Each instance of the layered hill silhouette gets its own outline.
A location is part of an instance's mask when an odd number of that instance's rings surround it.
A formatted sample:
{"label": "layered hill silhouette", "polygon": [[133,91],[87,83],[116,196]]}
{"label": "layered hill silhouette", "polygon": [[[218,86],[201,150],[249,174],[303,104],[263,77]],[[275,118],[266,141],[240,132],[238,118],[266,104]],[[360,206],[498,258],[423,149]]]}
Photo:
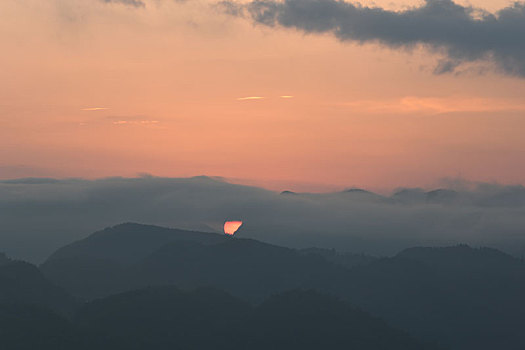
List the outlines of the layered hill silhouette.
{"label": "layered hill silhouette", "polygon": [[388,350],[434,349],[362,311],[353,308],[340,300],[311,291],[296,290],[273,296],[257,306],[252,305],[216,289],[202,288],[191,291],[184,291],[172,286],[160,286],[126,292],[90,302],[80,307],[70,319],[59,316],[48,310],[30,305],[0,305],[0,341],[3,349],[78,350],[220,349],[229,350],[261,349],[337,349]]}
{"label": "layered hill silhouette", "polygon": [[525,338],[519,326],[525,314],[525,305],[519,301],[525,290],[525,266],[523,262],[499,251],[487,248],[475,249],[461,245],[456,247],[436,248],[414,248],[408,249],[391,258],[381,259],[364,266],[359,266],[351,269],[347,279],[353,283],[345,283],[338,293],[347,297],[355,304],[422,338],[452,345],[457,349],[488,349],[495,348],[516,349],[525,348]]}
{"label": "layered hill silhouette", "polygon": [[112,349],[171,349],[175,348],[192,349],[346,349],[402,349],[406,350],[433,348],[416,341],[405,333],[391,328],[382,321],[354,308],[339,300],[311,291],[296,290],[273,296],[257,306],[253,306],[220,291],[212,289],[198,289],[187,293],[173,287],[156,287],[121,294],[89,303],[79,311],[76,322],[91,333],[105,336]]}
{"label": "layered hill silhouette", "polygon": [[65,350],[69,349],[82,350],[87,350],[91,348],[87,346],[88,335],[78,330],[70,321],[46,308],[27,304],[6,304],[0,303],[0,345],[2,349],[9,350]]}
{"label": "layered hill silhouette", "polygon": [[[124,224],[96,233],[85,239],[60,249],[47,260],[41,267],[47,277],[73,294],[84,299],[107,296],[122,291],[154,285],[172,284],[187,288],[203,286],[212,286],[223,289],[233,295],[255,301],[260,301],[272,294],[299,287],[310,287],[322,280],[330,281],[347,272],[343,267],[328,261],[319,254],[310,254],[249,239],[239,239],[217,234],[164,229],[153,226]],[[126,241],[128,231],[132,239]]]}
{"label": "layered hill silhouette", "polygon": [[5,258],[3,263],[0,263],[0,305],[14,305],[21,304],[50,309],[63,314],[68,314],[74,309],[76,302],[74,298],[61,288],[55,285],[43,276],[42,272],[35,266],[26,262],[9,260]]}
{"label": "layered hill silhouette", "polygon": [[91,299],[97,297],[101,297],[139,287],[149,285],[149,283],[140,279],[130,268],[139,264],[150,255],[171,242],[194,242],[200,244],[216,244],[224,241],[228,238],[219,234],[188,231],[164,228],[156,226],[144,225],[127,223],[104,229],[95,233],[84,239],[60,248],[48,258],[41,268],[49,279],[62,286],[72,294],[82,299]]}
{"label": "layered hill silhouette", "polygon": [[390,258],[375,259],[350,255],[350,264],[335,259],[325,250],[297,250],[280,247],[248,239],[240,239],[214,234],[165,229],[146,225],[126,224],[107,229],[59,250],[40,267],[50,280],[81,299],[88,300],[134,289],[171,284],[186,289],[207,286],[221,289],[237,297],[253,302],[259,302],[274,294],[297,288],[314,289],[340,298],[377,316],[415,336],[456,349],[492,349],[503,345],[507,349],[524,349],[525,337],[519,326],[525,312],[521,299],[525,292],[525,266],[523,262],[499,251],[486,248],[476,249],[465,246],[442,248],[410,248]]}

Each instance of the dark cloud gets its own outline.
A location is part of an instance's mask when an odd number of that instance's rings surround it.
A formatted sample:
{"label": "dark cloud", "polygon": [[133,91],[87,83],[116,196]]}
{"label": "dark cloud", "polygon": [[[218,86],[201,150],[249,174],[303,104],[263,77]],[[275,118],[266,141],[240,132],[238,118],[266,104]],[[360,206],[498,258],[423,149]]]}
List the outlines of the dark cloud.
{"label": "dark cloud", "polygon": [[426,0],[422,6],[398,12],[378,8],[366,7],[348,2],[333,0],[286,0],[282,1],[264,0],[256,0],[243,4],[227,1],[221,3],[227,13],[247,16],[257,23],[272,27],[277,26],[296,29],[309,33],[331,33],[342,41],[355,41],[361,43],[375,42],[393,48],[410,48],[420,44],[447,56],[434,71],[438,74],[454,72],[461,63],[480,61],[492,61],[499,71],[509,75],[525,77],[525,3],[517,2],[493,14],[477,8],[463,6],[448,0]]}
{"label": "dark cloud", "polygon": [[287,193],[281,194],[259,188],[230,184],[220,180],[206,177],[186,178],[163,178],[145,176],[138,178],[112,178],[96,180],[35,178],[0,181],[0,250],[14,257],[40,261],[58,247],[74,241],[102,228],[125,222],[135,222],[190,229],[220,232],[225,220],[241,220],[245,223],[239,232],[239,236],[250,237],[273,243],[296,247],[315,246],[376,254],[393,254],[406,247],[420,245],[444,245],[462,243],[493,246],[520,255],[525,247],[525,188],[521,186],[505,186],[486,184],[464,186],[460,183],[450,183],[449,188],[430,191],[419,189],[403,189],[389,197],[357,189],[327,194]]}

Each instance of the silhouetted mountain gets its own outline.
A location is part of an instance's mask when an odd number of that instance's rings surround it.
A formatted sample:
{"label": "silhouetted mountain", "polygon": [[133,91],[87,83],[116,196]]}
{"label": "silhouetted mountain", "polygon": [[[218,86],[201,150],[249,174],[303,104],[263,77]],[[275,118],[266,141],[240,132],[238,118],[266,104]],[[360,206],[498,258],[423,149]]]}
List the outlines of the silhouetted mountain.
{"label": "silhouetted mountain", "polygon": [[86,238],[68,245],[59,249],[48,258],[47,261],[70,258],[86,258],[100,260],[110,260],[120,264],[127,264],[136,263],[157,249],[170,242],[177,241],[188,241],[197,242],[203,244],[212,244],[220,242],[225,239],[224,235],[206,232],[197,232],[166,228],[157,226],[136,224],[137,223],[125,223],[96,232]]}
{"label": "silhouetted mountain", "polygon": [[378,259],[372,256],[363,254],[358,254],[343,252],[339,252],[334,249],[330,249],[316,248],[312,247],[299,250],[300,253],[307,254],[317,255],[321,256],[327,260],[347,268],[351,268],[355,266],[367,264]]}
{"label": "silhouetted mountain", "polygon": [[353,268],[347,279],[353,283],[347,283],[339,292],[355,304],[399,327],[408,330],[413,334],[422,338],[449,344],[456,349],[492,349],[496,348],[521,349],[525,348],[525,335],[519,327],[525,314],[525,305],[519,301],[525,293],[525,265],[517,259],[493,249],[474,249],[463,245],[445,248],[414,248],[406,250],[392,258],[381,259],[366,265]]}
{"label": "silhouetted mountain", "polygon": [[214,244],[229,239],[223,235],[212,233],[187,231],[146,225],[127,223],[108,228],[95,233],[84,239],[61,248],[51,255],[41,267],[42,270],[49,279],[62,286],[69,292],[78,297],[90,299],[90,298],[101,297],[138,287],[148,285],[135,282],[136,278],[129,269],[140,262],[158,249],[171,242],[179,241],[194,242],[201,244]]}
{"label": "silhouetted mountain", "polygon": [[61,288],[54,285],[46,279],[36,266],[25,262],[17,261],[11,261],[0,266],[0,304],[17,304],[34,305],[54,310],[63,313],[67,313],[72,310],[75,304],[74,299],[70,296]]}
{"label": "silhouetted mountain", "polygon": [[[520,301],[525,293],[525,266],[521,261],[494,249],[475,249],[465,246],[442,248],[416,248],[408,249],[391,258],[373,259],[359,263],[344,263],[335,251],[315,249],[300,251],[267,244],[256,241],[195,232],[180,233],[154,227],[128,224],[118,227],[118,234],[113,235],[113,228],[104,235],[97,234],[97,245],[90,246],[91,237],[71,245],[84,256],[76,258],[75,251],[65,247],[61,252],[69,258],[51,258],[41,267],[53,281],[78,296],[89,298],[105,296],[117,292],[153,285],[173,284],[185,288],[208,286],[219,288],[239,297],[258,302],[273,294],[296,288],[313,288],[339,297],[422,339],[449,345],[454,349],[492,349],[502,345],[506,349],[521,349],[525,347],[525,336],[518,327],[525,312],[525,305]],[[155,246],[151,245],[147,250],[135,247],[150,237],[149,228],[167,236]],[[135,259],[122,259],[129,254],[125,231],[128,227],[133,234],[130,250],[135,252]],[[118,259],[111,260],[111,249],[103,249],[106,239],[117,251]],[[103,260],[99,259],[101,253],[92,253],[91,248],[104,250]],[[179,240],[175,237],[192,238]]]}
{"label": "silhouetted mountain", "polygon": [[297,193],[292,191],[286,190],[284,191],[283,191],[279,194],[284,195],[296,195]]}
{"label": "silhouetted mountain", "polygon": [[350,306],[335,298],[327,296],[311,290],[307,291],[293,290],[270,298],[264,302],[256,309],[251,321],[255,325],[250,327],[257,332],[249,337],[253,340],[247,348],[254,349],[380,349],[421,349],[434,348],[416,341],[406,334],[388,327],[386,323]]}
{"label": "silhouetted mountain", "polygon": [[274,296],[256,307],[216,289],[202,288],[191,291],[183,291],[173,286],[161,286],[132,291],[93,301],[82,306],[70,321],[42,308],[26,305],[0,305],[0,345],[7,350],[114,350],[223,349],[234,350],[257,349],[340,349],[357,348],[362,350],[431,349],[400,331],[389,327],[383,322],[336,299],[311,291],[294,291]]}
{"label": "silhouetted mountain", "polygon": [[213,289],[199,289],[192,292],[184,292],[175,287],[157,287],[127,292],[91,302],[79,310],[76,321],[82,328],[102,339],[106,339],[108,349],[171,349],[175,348],[188,349],[222,349],[239,348],[232,345],[239,340],[238,331],[251,309],[250,305],[223,292]]}
{"label": "silhouetted mountain", "polygon": [[[461,199],[460,193],[456,191],[448,189],[438,189],[426,192],[422,189],[418,188],[408,188],[406,189],[402,189],[394,193],[391,198],[397,202],[404,204],[423,204],[427,203],[432,204],[453,204],[457,202]],[[467,201],[467,198],[463,199]]]}
{"label": "silhouetted mountain", "polygon": [[0,348],[7,350],[83,350],[87,349],[86,344],[87,337],[84,337],[70,322],[48,310],[32,305],[11,304],[5,305],[0,305]]}
{"label": "silhouetted mountain", "polygon": [[[312,286],[322,280],[329,284],[331,275],[344,273],[344,268],[329,262],[320,255],[304,254],[292,249],[272,245],[248,239],[240,239],[213,234],[164,229],[152,226],[127,224],[97,233],[83,240],[61,249],[41,266],[47,277],[73,294],[79,297],[89,299],[101,297],[131,289],[154,285],[174,284],[183,287],[212,286],[226,290],[234,295],[252,300],[261,300],[272,294],[293,288]],[[111,249],[105,246],[105,242],[115,250],[116,259],[111,259]],[[142,243],[150,238],[156,239],[156,245]],[[130,233],[131,243],[126,240],[128,229]]]}
{"label": "silhouetted mountain", "polygon": [[344,269],[328,262],[320,256],[312,255],[305,255],[291,249],[271,245],[248,239],[239,239],[231,238],[220,244],[206,246],[191,242],[179,242],[168,244],[151,255],[140,264],[133,268],[135,280],[140,281],[142,285],[159,285],[165,283],[186,287],[211,286],[225,290],[234,295],[253,300],[261,300],[272,294],[294,288],[311,286],[330,277],[337,278],[336,274],[344,274]]}
{"label": "silhouetted mountain", "polygon": [[185,292],[173,287],[157,287],[120,294],[89,303],[78,312],[77,323],[84,329],[106,340],[111,349],[170,349],[174,348],[189,349],[329,349],[422,349],[427,348],[405,334],[389,327],[382,321],[371,317],[364,312],[353,309],[343,302],[311,291],[295,291],[271,297],[256,308],[215,289],[198,289],[192,292]]}
{"label": "silhouetted mountain", "polygon": [[349,188],[344,190],[335,192],[321,193],[299,192],[300,193],[289,191],[283,191],[279,194],[291,198],[297,197],[299,198],[311,200],[319,203],[323,202],[330,203],[336,202],[340,203],[349,203],[353,201],[372,203],[386,203],[392,200],[377,193],[358,188]]}

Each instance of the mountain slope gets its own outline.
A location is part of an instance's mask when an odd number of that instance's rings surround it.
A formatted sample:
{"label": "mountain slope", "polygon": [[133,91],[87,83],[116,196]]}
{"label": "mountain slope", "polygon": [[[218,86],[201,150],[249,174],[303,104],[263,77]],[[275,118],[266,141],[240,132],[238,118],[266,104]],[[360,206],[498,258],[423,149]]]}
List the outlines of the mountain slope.
{"label": "mountain slope", "polygon": [[5,305],[0,305],[0,340],[1,348],[7,350],[68,350],[72,349],[79,350],[87,350],[85,338],[69,321],[59,316],[48,310],[32,305],[11,304]]}
{"label": "mountain slope", "polygon": [[260,301],[272,294],[300,287],[311,287],[323,281],[327,283],[347,273],[344,268],[327,261],[320,256],[302,254],[292,249],[275,246],[248,239],[239,239],[231,238],[220,244],[206,246],[189,242],[180,242],[168,244],[152,254],[132,269],[136,281],[141,281],[142,285],[159,285],[165,283],[174,284],[185,287],[212,286],[225,290],[231,294],[251,300]]}
{"label": "mountain slope", "polygon": [[0,304],[17,304],[34,305],[54,310],[61,313],[68,313],[75,307],[75,300],[61,288],[56,286],[46,279],[36,266],[25,262],[17,261],[10,261],[0,266]]}
{"label": "mountain slope", "polygon": [[[219,236],[210,240],[171,240],[155,249],[144,250],[141,258],[125,265],[115,260],[97,260],[85,255],[77,258],[73,254],[65,260],[51,259],[41,267],[53,281],[76,295],[89,299],[123,291],[157,285],[172,284],[185,288],[208,286],[223,289],[232,295],[254,301],[260,301],[273,294],[296,288],[311,288],[337,296],[420,338],[450,346],[454,349],[491,349],[501,347],[511,350],[525,349],[525,335],[519,327],[525,314],[525,306],[521,301],[525,292],[525,266],[523,262],[494,249],[474,249],[467,246],[440,248],[413,248],[405,250],[392,258],[374,259],[356,264],[350,261],[346,268],[328,255],[326,251],[299,251],[267,244],[252,240]],[[118,239],[110,235],[112,244],[119,250],[118,254],[126,253],[126,235],[121,233]],[[148,226],[140,226],[143,231],[144,240],[148,239]],[[111,257],[109,249],[103,257]],[[74,258],[83,263],[75,264]]]}
{"label": "mountain slope", "polygon": [[88,303],[79,312],[76,323],[95,334],[104,335],[111,349],[170,349],[174,348],[189,349],[303,349],[358,349],[362,350],[423,349],[428,348],[402,332],[388,327],[384,322],[371,317],[364,312],[353,309],[343,302],[312,291],[295,291],[273,296],[256,308],[215,289],[199,289],[187,293],[173,287],[155,287],[121,294]]}
{"label": "mountain slope", "polygon": [[250,320],[252,333],[254,329],[256,334],[250,334],[250,339],[255,339],[250,344],[249,349],[314,349],[388,349],[392,350],[429,349],[434,347],[417,342],[405,333],[391,328],[383,321],[372,317],[365,312],[356,309],[337,299],[311,290],[305,291],[296,290],[273,296],[265,301],[258,307]]}
{"label": "mountain slope", "polygon": [[212,244],[220,242],[226,238],[222,235],[213,233],[188,231],[133,223],[127,223],[110,227],[94,233],[86,238],[63,247],[59,249],[48,258],[46,262],[59,259],[76,258],[80,257],[98,260],[111,260],[121,264],[131,264],[139,261],[157,249],[170,242],[175,241],[188,241],[197,242],[203,244]]}
{"label": "mountain slope", "polygon": [[155,226],[127,223],[104,229],[89,236],[59,249],[48,258],[40,267],[46,276],[57,284],[65,288],[68,292],[81,298],[88,299],[105,296],[125,291],[141,285],[134,282],[134,276],[130,275],[129,267],[135,265],[166,244],[178,241],[196,242],[202,244],[215,244],[223,241],[228,238],[218,234],[171,229]]}
{"label": "mountain slope", "polygon": [[[61,249],[50,257],[41,267],[48,278],[78,297],[90,299],[152,285],[174,284],[185,287],[212,286],[226,290],[234,295],[252,300],[261,300],[274,293],[297,287],[307,287],[321,280],[331,283],[329,276],[346,272],[343,267],[329,262],[318,254],[304,254],[292,249],[272,245],[248,239],[240,239],[213,234],[166,229],[151,226],[127,224],[97,233],[83,240]],[[148,241],[151,237],[153,242],[143,243]]]}
{"label": "mountain slope", "polygon": [[368,311],[420,337],[452,345],[456,349],[474,348],[479,349],[503,348],[508,349],[525,349],[525,336],[519,327],[525,314],[525,306],[520,301],[525,293],[525,265],[517,259],[493,249],[474,249],[467,246],[440,248],[414,248],[403,251],[393,258],[382,259],[369,264],[351,269],[347,279],[351,282],[340,286],[339,293]]}

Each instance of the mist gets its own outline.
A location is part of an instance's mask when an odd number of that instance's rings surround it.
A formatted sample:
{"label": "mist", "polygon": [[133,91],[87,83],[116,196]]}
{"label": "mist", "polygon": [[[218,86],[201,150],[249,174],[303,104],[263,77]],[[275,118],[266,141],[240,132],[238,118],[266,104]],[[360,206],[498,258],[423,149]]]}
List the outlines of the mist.
{"label": "mist", "polygon": [[285,192],[279,193],[255,187],[232,184],[221,179],[206,177],[180,178],[163,178],[147,176],[135,178],[108,178],[95,180],[36,178],[0,181],[0,243],[4,252],[10,256],[39,263],[58,247],[84,237],[95,231],[124,222],[134,222],[210,232],[221,232],[225,220],[242,220],[244,224],[235,235],[240,237],[255,238],[266,242],[300,248],[315,246],[352,252],[379,255],[390,255],[410,246],[437,246],[464,243],[476,246],[486,245],[502,249],[512,254],[521,255],[525,246],[523,231],[525,224],[525,188],[521,186],[507,186],[495,184],[479,184],[469,185],[449,183],[449,189],[426,191],[422,189],[403,189],[386,196],[358,189],[322,194]]}

